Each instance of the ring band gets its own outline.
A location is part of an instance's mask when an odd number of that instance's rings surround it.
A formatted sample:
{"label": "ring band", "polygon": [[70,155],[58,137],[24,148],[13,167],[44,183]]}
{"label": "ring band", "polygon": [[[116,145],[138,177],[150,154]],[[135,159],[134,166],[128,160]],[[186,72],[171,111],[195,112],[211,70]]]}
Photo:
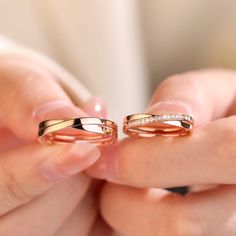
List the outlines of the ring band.
{"label": "ring band", "polygon": [[57,143],[65,143],[86,142],[86,141],[97,145],[107,145],[116,142],[117,138],[117,127],[116,123],[110,120],[97,118],[98,117],[83,117],[79,118],[62,120],[46,120],[40,123],[39,125],[38,138],[41,143],[46,143],[50,144]]}
{"label": "ring band", "polygon": [[190,134],[194,125],[194,121],[192,117],[188,115],[180,114],[164,114],[158,115],[143,113],[136,114],[130,115],[124,119],[123,128],[123,132],[129,136],[143,137],[166,136],[184,136]]}

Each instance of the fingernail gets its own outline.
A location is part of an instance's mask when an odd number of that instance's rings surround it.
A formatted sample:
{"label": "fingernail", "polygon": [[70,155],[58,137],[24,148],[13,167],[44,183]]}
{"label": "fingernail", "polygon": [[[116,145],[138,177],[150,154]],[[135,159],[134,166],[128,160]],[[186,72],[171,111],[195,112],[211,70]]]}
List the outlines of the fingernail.
{"label": "fingernail", "polygon": [[101,99],[97,97],[94,97],[87,102],[82,105],[82,109],[87,113],[90,115],[98,117],[105,118],[107,117],[107,111],[106,106],[102,99]]}
{"label": "fingernail", "polygon": [[78,117],[83,116],[87,116],[87,114],[79,108],[75,106],[73,106],[73,104],[68,101],[64,100],[57,100],[46,103],[40,106],[34,110],[32,115],[34,119],[36,122],[40,122],[44,120],[51,119],[60,119]]}
{"label": "fingernail", "polygon": [[[100,156],[100,152],[98,148],[93,145],[89,143],[77,143],[79,144],[65,145],[56,145],[49,147],[47,147],[49,152],[45,160],[40,164],[38,168],[41,173],[46,180],[53,181],[57,181],[76,174],[84,170],[97,161]],[[55,149],[50,151],[50,148]]]}
{"label": "fingernail", "polygon": [[190,106],[182,101],[170,100],[166,101],[162,101],[154,104],[149,107],[148,108],[146,112],[148,113],[157,114],[176,113],[188,114],[190,115],[192,114],[192,110]]}
{"label": "fingernail", "polygon": [[96,178],[103,179],[117,183],[121,182],[120,181],[119,169],[118,158],[118,151],[115,144],[111,146],[103,149],[101,153],[101,157],[99,159],[94,165],[89,168],[88,169],[88,173],[94,177]]}

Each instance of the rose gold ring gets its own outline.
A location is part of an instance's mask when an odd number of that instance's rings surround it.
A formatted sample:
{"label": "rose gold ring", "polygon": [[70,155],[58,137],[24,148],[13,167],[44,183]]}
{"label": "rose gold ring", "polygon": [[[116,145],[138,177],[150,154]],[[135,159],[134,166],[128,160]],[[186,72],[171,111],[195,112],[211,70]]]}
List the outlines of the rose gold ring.
{"label": "rose gold ring", "polygon": [[162,114],[158,115],[143,113],[136,114],[130,115],[124,119],[123,128],[123,132],[129,136],[143,137],[166,136],[184,136],[190,134],[194,125],[194,121],[192,117],[188,115],[180,114]]}
{"label": "rose gold ring", "polygon": [[117,138],[117,127],[116,123],[110,120],[97,118],[98,117],[82,117],[80,118],[69,119],[63,120],[45,120],[39,124],[38,139],[41,143],[46,143],[50,144],[59,143],[67,143],[84,142],[88,142],[92,143],[96,145],[107,145],[116,142]]}

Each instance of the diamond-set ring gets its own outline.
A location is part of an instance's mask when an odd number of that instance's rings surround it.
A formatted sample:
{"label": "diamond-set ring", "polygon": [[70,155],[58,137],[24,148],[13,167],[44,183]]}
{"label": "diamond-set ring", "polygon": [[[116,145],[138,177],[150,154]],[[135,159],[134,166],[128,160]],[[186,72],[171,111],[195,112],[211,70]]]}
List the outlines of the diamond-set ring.
{"label": "diamond-set ring", "polygon": [[161,114],[159,115],[143,113],[136,113],[138,114],[129,115],[124,119],[123,128],[124,133],[130,136],[148,137],[159,136],[184,136],[191,133],[192,128],[194,124],[194,120],[190,115],[182,114]]}

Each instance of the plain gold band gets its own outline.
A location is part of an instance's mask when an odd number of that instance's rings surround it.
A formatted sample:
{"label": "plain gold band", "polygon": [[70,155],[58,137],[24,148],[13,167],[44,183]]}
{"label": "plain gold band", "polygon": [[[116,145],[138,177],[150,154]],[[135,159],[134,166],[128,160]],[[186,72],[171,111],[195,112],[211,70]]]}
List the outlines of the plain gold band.
{"label": "plain gold band", "polygon": [[162,114],[158,115],[143,113],[133,114],[125,117],[123,124],[123,132],[129,136],[144,137],[167,136],[184,136],[190,134],[194,125],[194,121],[192,117],[188,115],[180,114]]}
{"label": "plain gold band", "polygon": [[96,145],[106,145],[111,144],[117,141],[117,127],[116,123],[110,120],[97,118],[98,117],[82,117],[80,118],[69,119],[63,120],[55,120],[57,119],[50,120],[46,120],[40,123],[39,125],[38,138],[41,143],[46,143],[50,144],[59,143],[67,143],[84,142],[88,142],[92,143]]}

